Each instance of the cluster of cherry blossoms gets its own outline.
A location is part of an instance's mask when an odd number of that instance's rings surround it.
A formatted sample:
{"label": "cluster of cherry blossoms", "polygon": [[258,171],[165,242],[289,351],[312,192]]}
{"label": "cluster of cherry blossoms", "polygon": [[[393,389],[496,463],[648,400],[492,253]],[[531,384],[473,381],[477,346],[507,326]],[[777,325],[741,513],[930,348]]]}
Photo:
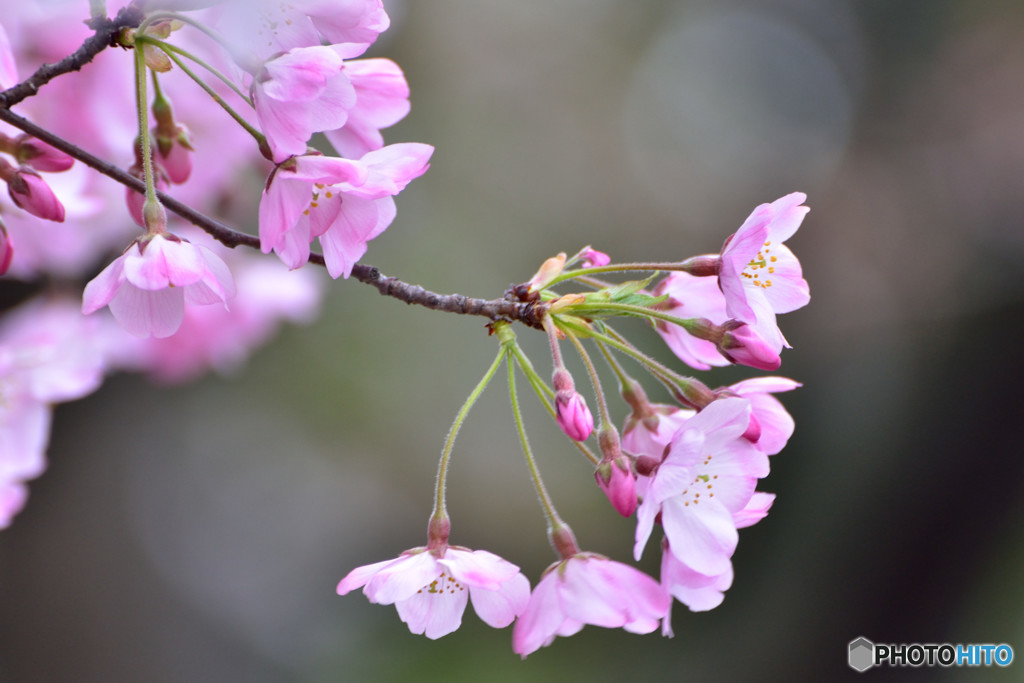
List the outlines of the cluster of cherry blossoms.
{"label": "cluster of cherry blossoms", "polygon": [[[694,612],[718,607],[733,580],[732,557],[738,543],[738,530],[764,519],[776,496],[757,490],[758,481],[769,474],[769,458],[782,450],[794,430],[794,422],[774,395],[800,386],[783,377],[757,377],[716,389],[675,372],[640,352],[610,325],[617,315],[648,318],[679,358],[697,370],[734,363],[761,369],[777,370],[785,340],[777,325],[776,314],[802,307],[810,298],[798,259],[782,243],[796,231],[807,212],[802,193],[794,193],[756,209],[718,253],[666,264],[612,264],[608,256],[589,247],[569,260],[563,253],[545,263],[530,281],[509,290],[508,296],[544,307],[538,323],[549,335],[554,367],[550,386],[535,371],[506,321],[492,324],[502,346],[497,358],[458,416],[441,456],[435,508],[428,527],[428,545],[403,552],[397,559],[356,568],[338,584],[340,595],[361,587],[372,603],[394,604],[412,632],[438,638],[458,628],[468,599],[484,622],[496,627],[513,624],[513,650],[524,657],[560,637],[574,634],[589,624],[647,634],[657,629],[671,636],[670,609],[674,597]],[[503,361],[507,361],[513,410],[527,462],[548,521],[548,538],[560,559],[547,569],[533,591],[515,565],[486,552],[449,546],[450,523],[444,505],[444,481],[454,439],[470,407]],[[663,529],[660,582],[626,564],[581,549],[568,525],[560,518],[537,470],[519,410],[513,367],[517,365],[564,433],[592,463],[596,483],[618,514],[636,517],[634,557],[638,561],[657,524]],[[621,435],[613,423],[598,373],[582,342],[594,342],[618,380],[622,398],[630,408]],[[562,359],[559,342],[569,339],[587,368],[598,409],[598,424]],[[631,358],[668,390],[675,404],[655,404],[615,358],[616,352]],[[604,273],[672,270],[652,288],[652,279],[611,284],[599,279]],[[553,288],[567,282],[582,284],[590,291],[559,294]],[[593,435],[599,455],[586,445]]]}
{"label": "cluster of cherry blossoms", "polygon": [[[89,15],[89,3],[69,0],[55,7],[53,2],[15,3],[0,16],[0,89],[10,94],[80,49],[104,25],[121,50],[105,49],[89,57],[78,72],[51,79],[18,104],[16,116],[5,99],[0,134],[0,173],[10,199],[0,198],[0,276],[40,285],[38,293],[0,316],[0,526],[7,526],[26,501],[25,482],[43,472],[52,404],[84,397],[99,386],[105,373],[126,370],[144,372],[162,382],[190,381],[210,369],[233,370],[284,321],[305,322],[314,316],[325,286],[318,273],[302,268],[317,238],[330,275],[348,277],[370,241],[388,228],[396,214],[394,196],[427,169],[433,147],[416,143],[385,145],[381,132],[409,112],[409,89],[400,67],[385,58],[357,59],[390,24],[380,0],[265,2],[123,2],[115,19]],[[283,266],[220,244],[191,225],[171,223],[156,192],[167,192],[190,208],[244,219],[256,206],[256,193],[246,196],[238,190],[250,168],[263,169],[265,182],[258,208],[258,247],[279,254]],[[143,183],[146,191],[111,181],[75,159],[104,159]],[[23,128],[50,134],[72,147],[64,152]],[[317,133],[324,133],[334,156],[307,146]]]}
{"label": "cluster of cherry blossoms", "polygon": [[[376,285],[382,294],[438,310],[487,316],[500,346],[496,358],[459,412],[442,450],[426,545],[351,571],[336,587],[339,595],[360,588],[373,603],[394,604],[411,631],[435,639],[458,629],[468,601],[487,625],[512,628],[513,650],[523,657],[588,625],[671,635],[670,610],[674,598],[695,612],[717,607],[733,580],[732,558],[740,530],[766,517],[775,495],[756,490],[794,430],[794,422],[774,395],[800,386],[783,377],[757,377],[715,389],[642,353],[614,324],[620,317],[647,319],[681,361],[698,371],[733,363],[774,372],[786,343],[776,316],[807,305],[810,294],[798,260],[783,243],[796,232],[808,210],[800,192],[757,207],[717,254],[659,263],[617,263],[591,247],[548,259],[534,276],[493,301],[438,294],[386,277],[361,262],[369,244],[396,219],[395,196],[427,169],[434,148],[420,143],[385,144],[381,132],[409,113],[409,88],[399,67],[385,58],[360,58],[390,22],[379,0],[134,0],[108,18],[102,4],[73,2],[59,11],[27,1],[4,11],[0,33],[0,172],[11,201],[0,198],[0,276],[29,283],[33,294],[0,316],[0,528],[6,527],[26,503],[26,482],[43,473],[53,404],[87,396],[113,371],[141,371],[163,382],[189,381],[207,370],[235,368],[285,320],[307,321],[315,312],[325,283],[305,264],[315,260],[333,276]],[[533,587],[516,565],[489,552],[450,544],[451,525],[445,504],[447,473],[456,437],[473,405],[504,363],[518,436],[557,558]],[[623,562],[581,549],[569,525],[559,516],[529,446],[516,387],[517,368],[568,439],[589,462],[598,488],[622,517],[636,516],[634,559],[639,560],[657,526],[662,527],[660,581]],[[550,382],[539,374],[516,340],[515,323],[546,333],[553,361]],[[258,203],[240,189],[245,169],[261,169],[257,235],[236,232],[207,213],[242,222]],[[629,411],[619,433],[587,344],[599,351]],[[597,417],[561,357],[567,342],[586,368]],[[635,363],[664,389],[668,403],[652,403],[620,359]],[[649,273],[644,279],[609,283],[604,276]],[[172,223],[168,211],[193,224]]]}

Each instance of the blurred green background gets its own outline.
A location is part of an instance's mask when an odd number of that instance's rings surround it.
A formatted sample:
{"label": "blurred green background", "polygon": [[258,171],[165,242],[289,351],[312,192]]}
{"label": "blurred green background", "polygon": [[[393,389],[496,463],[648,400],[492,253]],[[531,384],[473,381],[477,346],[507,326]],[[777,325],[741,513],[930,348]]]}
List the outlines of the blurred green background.
{"label": "blurred green background", "polygon": [[[751,0],[747,1],[555,0],[531,2],[433,0],[390,5],[395,25],[372,51],[401,63],[412,87],[412,114],[385,137],[436,145],[432,169],[400,196],[397,222],[370,246],[367,263],[436,291],[495,298],[553,254],[592,244],[620,261],[682,258],[716,250],[754,206],[795,190],[807,191],[812,212],[789,244],[803,261],[812,305],[779,320],[792,346],[779,372],[806,385],[784,398],[798,431],[760,488],[779,494],[769,518],[740,534],[735,584],[715,611],[695,615],[676,603],[673,640],[588,628],[521,661],[511,652],[509,631],[492,631],[468,611],[461,630],[436,642],[410,635],[391,607],[369,605],[360,593],[338,598],[333,587],[349,570],[423,543],[438,455],[451,419],[497,350],[482,321],[407,307],[355,282],[334,282],[317,323],[286,330],[236,375],[163,390],[134,375],[111,378],[96,395],[57,408],[47,473],[32,483],[29,506],[0,537],[0,679],[14,681],[294,681],[839,680],[858,676],[846,666],[846,643],[862,634],[875,642],[1010,643],[1024,658],[1024,468],[1021,340],[1024,326],[1024,5],[1015,0]],[[502,378],[473,410],[456,446],[449,488],[454,543],[491,550],[522,566],[533,582],[553,559],[515,435]],[[590,467],[529,399],[525,416],[547,485],[584,547],[628,561],[634,522],[616,516],[594,485]],[[863,680],[1023,680],[1019,660],[1007,670],[878,669]],[[522,329],[519,336],[543,374],[550,368],[541,334]],[[631,333],[643,348],[681,369],[653,333],[636,324]],[[705,378],[715,387],[757,373],[730,367]],[[657,574],[653,545],[640,565]]]}

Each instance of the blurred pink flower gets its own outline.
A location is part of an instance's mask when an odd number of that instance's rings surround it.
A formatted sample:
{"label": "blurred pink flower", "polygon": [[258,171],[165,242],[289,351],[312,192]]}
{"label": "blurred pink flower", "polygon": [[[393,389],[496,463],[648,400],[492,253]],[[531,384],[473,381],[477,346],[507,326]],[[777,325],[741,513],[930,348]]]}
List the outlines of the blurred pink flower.
{"label": "blurred pink flower", "polygon": [[207,248],[193,244],[172,235],[154,235],[137,241],[86,285],[83,295],[82,313],[89,314],[108,305],[114,317],[125,330],[134,335],[164,337],[174,334],[182,323],[185,303],[202,305],[227,302],[235,293],[234,283],[229,270],[222,260]]}
{"label": "blurred pink flower", "polygon": [[535,588],[526,607],[513,628],[513,650],[524,658],[533,652],[552,643],[556,636],[571,636],[588,624],[609,628],[622,628],[633,633],[649,633],[657,629],[661,619],[667,616],[672,599],[657,581],[631,566],[594,554],[580,553],[552,565]]}
{"label": "blurred pink flower", "polygon": [[360,587],[371,603],[394,604],[401,618],[414,634],[424,634],[431,639],[437,639],[459,628],[467,602],[471,600],[479,617],[492,627],[502,628],[513,622],[526,606],[530,590],[528,581],[517,566],[489,552],[481,550],[472,551],[456,546],[448,546],[441,550],[431,551],[421,547],[404,552],[398,558],[356,568],[338,583],[337,592],[340,596]]}

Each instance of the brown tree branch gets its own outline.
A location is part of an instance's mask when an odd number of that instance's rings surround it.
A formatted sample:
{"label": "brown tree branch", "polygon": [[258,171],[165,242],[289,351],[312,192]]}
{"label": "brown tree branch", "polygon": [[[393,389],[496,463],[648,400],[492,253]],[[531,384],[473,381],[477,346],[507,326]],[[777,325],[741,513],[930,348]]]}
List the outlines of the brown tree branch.
{"label": "brown tree branch", "polygon": [[[39,87],[58,75],[79,69],[107,46],[121,28],[137,24],[141,18],[125,9],[112,21],[104,20],[93,36],[75,53],[53,65],[44,65],[28,79],[0,94],[0,119],[63,152],[100,173],[141,194],[146,193],[143,181],[61,137],[10,111],[9,106],[37,93]],[[439,294],[383,274],[373,265],[355,264],[351,276],[360,282],[374,286],[382,295],[434,310],[520,322],[538,328],[547,305],[539,302],[521,302],[510,295],[506,298],[489,300],[468,297],[460,294]],[[228,247],[243,246],[260,249],[259,237],[237,231],[158,190],[157,195],[166,208],[203,230]],[[314,253],[310,255],[310,262],[324,266],[323,255]]]}

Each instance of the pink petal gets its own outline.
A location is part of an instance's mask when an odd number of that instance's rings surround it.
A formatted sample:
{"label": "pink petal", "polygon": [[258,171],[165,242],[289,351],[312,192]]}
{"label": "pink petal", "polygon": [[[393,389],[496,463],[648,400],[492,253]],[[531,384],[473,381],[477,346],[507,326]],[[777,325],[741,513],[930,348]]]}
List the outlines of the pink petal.
{"label": "pink petal", "polygon": [[363,586],[375,575],[383,568],[402,559],[401,557],[391,559],[376,563],[355,568],[338,583],[337,590],[338,595],[344,595],[353,590]]}
{"label": "pink petal", "polygon": [[82,313],[88,315],[107,305],[114,297],[124,281],[123,271],[124,267],[124,256],[114,260],[86,285],[83,295]]}
{"label": "pink petal", "polygon": [[528,655],[553,641],[560,628],[566,620],[558,593],[558,585],[561,581],[558,568],[549,571],[535,587],[526,607],[515,623],[512,636],[513,650],[524,658]]}
{"label": "pink petal", "polygon": [[437,563],[436,559],[430,552],[420,552],[403,556],[393,563],[383,568],[365,585],[364,592],[370,601],[379,604],[390,604],[407,599],[415,594],[440,576],[443,570]]}
{"label": "pink petal", "polygon": [[465,586],[450,587],[442,586],[435,592],[424,590],[406,599],[397,601],[395,605],[400,617],[414,634],[422,634],[431,639],[437,639],[458,629],[468,601],[468,594]]}
{"label": "pink petal", "polygon": [[129,333],[138,337],[153,336],[159,338],[167,337],[175,333],[180,326],[184,315],[184,294],[180,288],[168,288],[160,290],[145,290],[137,288],[126,282],[109,303],[110,310],[117,322]]}
{"label": "pink petal", "polygon": [[698,572],[708,575],[718,575],[725,571],[738,542],[738,535],[729,510],[711,500],[695,505],[686,506],[683,498],[673,498],[663,503],[662,518],[665,534],[673,551],[680,560]]}
{"label": "pink petal", "polygon": [[474,609],[479,617],[486,623],[495,628],[503,628],[513,622],[525,609],[530,596],[530,588],[529,581],[522,574],[517,572],[496,590],[489,590],[471,585],[469,589],[470,595]]}

